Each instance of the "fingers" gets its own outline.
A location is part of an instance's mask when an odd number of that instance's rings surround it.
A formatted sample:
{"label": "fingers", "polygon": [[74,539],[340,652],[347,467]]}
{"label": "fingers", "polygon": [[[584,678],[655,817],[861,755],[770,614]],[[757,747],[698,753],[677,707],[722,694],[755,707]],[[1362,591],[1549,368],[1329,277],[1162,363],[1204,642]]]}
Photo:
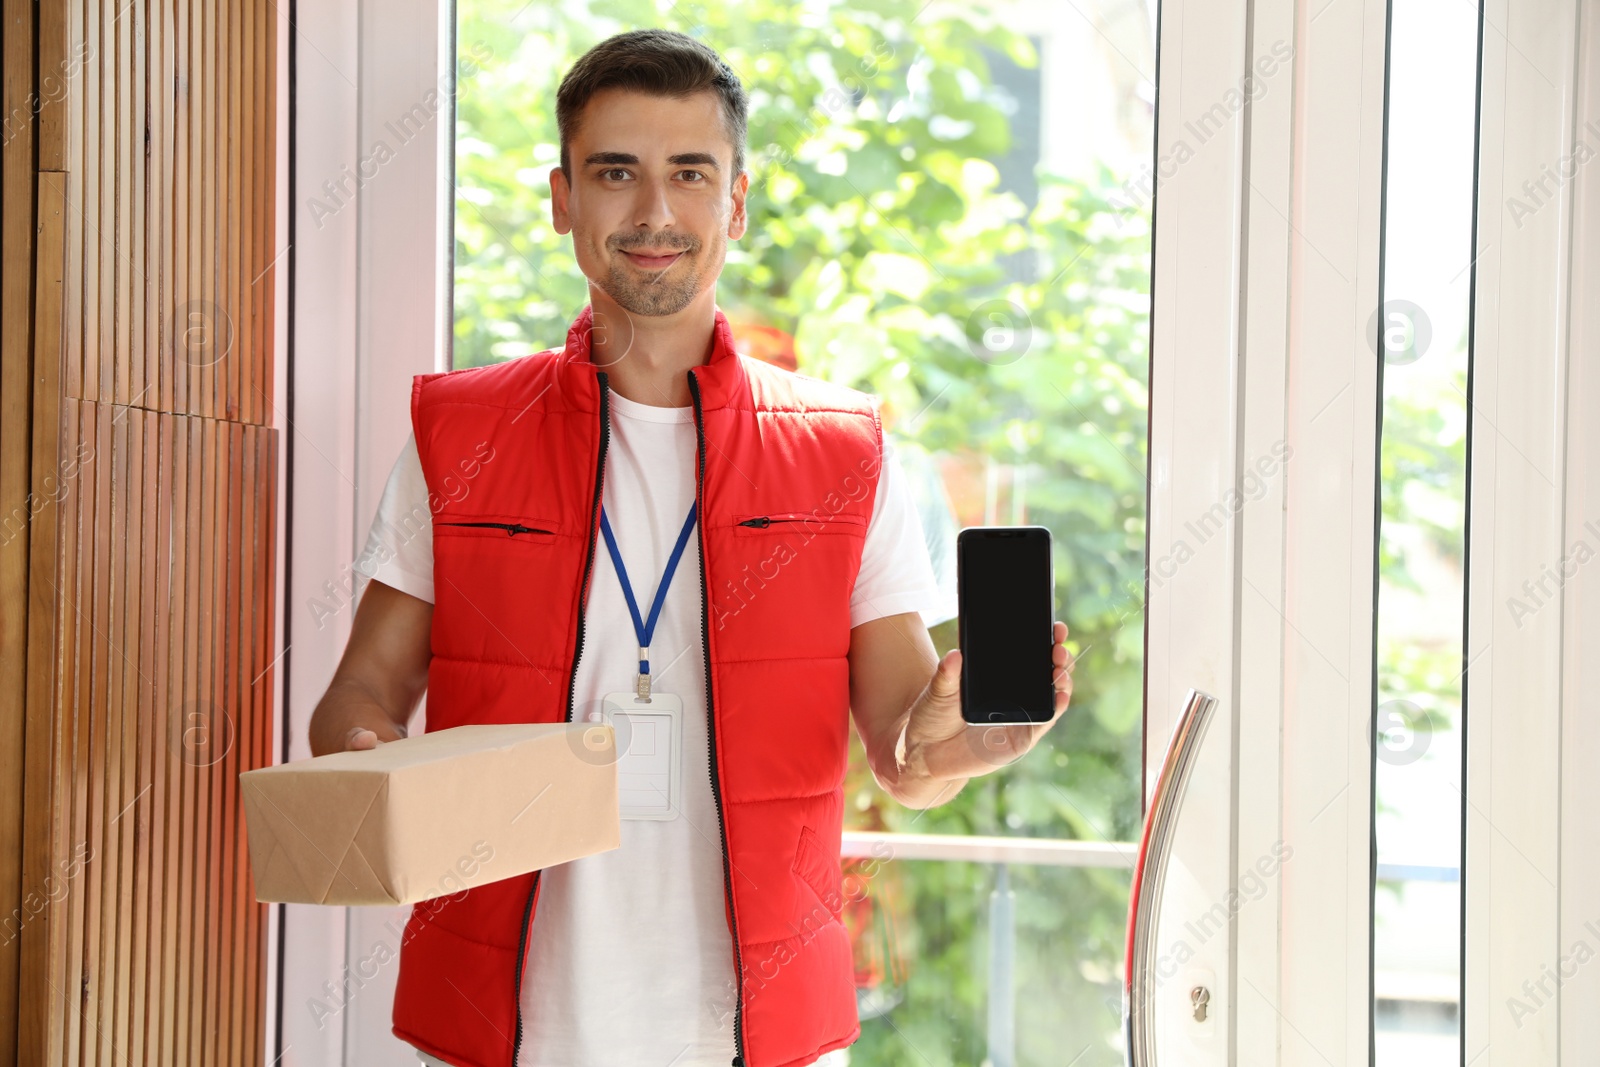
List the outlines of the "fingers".
{"label": "fingers", "polygon": [[952,649],[940,660],[928,688],[930,696],[943,699],[953,698],[958,692],[961,674],[961,655],[959,650]]}
{"label": "fingers", "polygon": [[349,751],[371,750],[385,743],[406,738],[409,732],[407,726],[380,722],[377,729],[357,726],[350,728],[346,735],[344,750]]}
{"label": "fingers", "polygon": [[1053,626],[1052,660],[1055,671],[1055,684],[1059,690],[1064,689],[1070,692],[1071,684],[1071,673],[1075,666],[1075,657],[1064,645],[1070,630],[1064,622],[1057,620]]}
{"label": "fingers", "polygon": [[1070,690],[1072,673],[1075,666],[1075,657],[1062,645],[1058,644],[1053,647],[1052,655],[1054,671],[1054,678],[1057,689],[1066,689]]}
{"label": "fingers", "polygon": [[1064,645],[1070,630],[1064,622],[1057,620],[1053,626],[1055,641],[1052,650],[1055,689],[1054,702],[1054,715],[1052,722],[1064,712],[1070,702],[1073,689],[1072,673],[1076,664],[1076,658]]}
{"label": "fingers", "polygon": [[348,733],[345,747],[347,751],[367,750],[374,749],[378,743],[377,733],[369,729],[354,727]]}

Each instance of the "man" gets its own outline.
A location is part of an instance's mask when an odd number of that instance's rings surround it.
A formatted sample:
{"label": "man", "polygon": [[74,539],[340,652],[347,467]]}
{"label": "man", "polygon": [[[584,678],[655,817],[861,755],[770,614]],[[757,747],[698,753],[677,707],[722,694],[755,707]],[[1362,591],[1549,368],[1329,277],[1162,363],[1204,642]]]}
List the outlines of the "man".
{"label": "man", "polygon": [[[368,583],[342,661],[310,724],[313,752],[360,749],[400,737],[426,688],[429,730],[473,722],[601,721],[603,710],[644,695],[663,712],[656,742],[682,769],[678,786],[623,805],[621,848],[417,905],[406,925],[393,1028],[432,1064],[559,1067],[801,1067],[838,1062],[859,1033],[838,863],[849,718],[852,713],[878,783],[904,805],[943,804],[967,781],[1023,754],[1050,725],[991,730],[976,744],[959,715],[959,652],[938,660],[919,613],[936,607],[934,577],[903,476],[883,445],[875,397],[739,357],[714,292],[729,242],[744,234],[746,93],[717,54],[686,35],[652,30],[620,34],[577,61],[557,93],[562,161],[550,174],[555,228],[570,236],[591,295],[562,348],[483,368],[418,376],[412,393],[413,437],[395,466],[361,562]],[[1071,696],[1065,625],[1054,622],[1057,719]],[[408,530],[407,511],[428,520]]]}

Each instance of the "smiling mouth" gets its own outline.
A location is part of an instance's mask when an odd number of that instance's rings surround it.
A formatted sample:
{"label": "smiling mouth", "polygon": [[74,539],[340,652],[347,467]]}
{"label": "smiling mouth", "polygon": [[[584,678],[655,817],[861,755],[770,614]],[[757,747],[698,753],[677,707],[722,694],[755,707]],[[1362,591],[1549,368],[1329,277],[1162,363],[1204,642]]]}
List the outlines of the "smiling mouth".
{"label": "smiling mouth", "polygon": [[643,269],[658,270],[667,268],[679,259],[686,250],[670,250],[661,254],[648,254],[641,252],[629,252],[625,251],[621,254],[631,263]]}

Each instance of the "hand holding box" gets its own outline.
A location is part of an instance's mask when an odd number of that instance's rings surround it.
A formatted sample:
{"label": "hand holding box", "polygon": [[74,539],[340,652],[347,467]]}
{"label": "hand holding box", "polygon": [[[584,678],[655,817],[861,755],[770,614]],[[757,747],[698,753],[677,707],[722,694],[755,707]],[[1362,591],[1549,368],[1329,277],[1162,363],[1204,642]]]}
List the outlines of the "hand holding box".
{"label": "hand holding box", "polygon": [[425,900],[620,847],[616,742],[612,726],[592,723],[467,725],[403,738],[366,751],[341,752],[243,773],[240,780],[257,901],[340,905],[395,905]]}

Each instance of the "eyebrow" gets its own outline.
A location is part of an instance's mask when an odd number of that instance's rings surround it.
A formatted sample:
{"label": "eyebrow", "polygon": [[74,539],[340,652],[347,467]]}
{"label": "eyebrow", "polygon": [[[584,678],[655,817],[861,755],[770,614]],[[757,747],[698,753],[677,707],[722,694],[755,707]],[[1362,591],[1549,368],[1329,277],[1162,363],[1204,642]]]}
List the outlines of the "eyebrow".
{"label": "eyebrow", "polygon": [[[596,152],[585,158],[585,166],[603,165],[607,166],[626,165],[637,165],[640,159],[632,153],[614,152]],[[693,165],[706,167],[715,171],[721,171],[715,155],[699,152],[678,154],[668,157],[668,163],[676,166]]]}

